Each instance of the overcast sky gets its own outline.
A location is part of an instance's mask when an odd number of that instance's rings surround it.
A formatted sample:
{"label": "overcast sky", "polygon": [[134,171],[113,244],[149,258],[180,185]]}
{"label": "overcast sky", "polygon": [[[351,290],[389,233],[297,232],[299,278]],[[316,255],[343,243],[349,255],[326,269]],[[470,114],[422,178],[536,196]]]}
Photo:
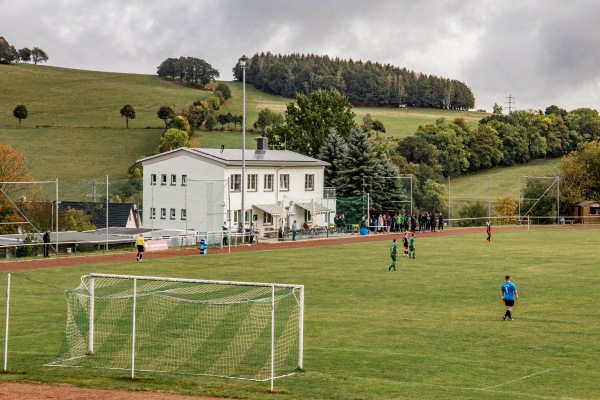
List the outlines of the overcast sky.
{"label": "overcast sky", "polygon": [[240,56],[266,51],[283,54],[310,53],[348,59],[387,63],[419,72],[463,81],[474,91],[477,109],[491,111],[495,102],[508,110],[508,96],[512,95],[515,109],[543,109],[554,104],[569,111],[581,107],[600,108],[600,1],[596,0],[462,0],[178,0],[0,0],[0,35],[18,49],[39,47],[49,55],[48,65],[89,70],[153,74],[162,61],[170,57],[191,56],[203,59],[220,71],[220,80],[233,80],[231,70]]}

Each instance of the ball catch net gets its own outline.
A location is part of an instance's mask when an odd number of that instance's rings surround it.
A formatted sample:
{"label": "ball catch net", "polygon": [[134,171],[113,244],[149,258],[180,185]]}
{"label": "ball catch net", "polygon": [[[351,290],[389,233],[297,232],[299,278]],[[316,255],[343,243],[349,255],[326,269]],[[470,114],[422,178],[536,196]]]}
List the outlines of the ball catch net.
{"label": "ball catch net", "polygon": [[132,378],[135,371],[146,371],[204,375],[263,381],[290,375],[302,368],[303,314],[303,302],[304,290],[302,285],[294,285],[212,281],[119,275],[91,274],[82,277],[79,287],[67,292],[68,309],[66,333],[62,347],[55,359],[48,366],[104,368],[130,370]]}

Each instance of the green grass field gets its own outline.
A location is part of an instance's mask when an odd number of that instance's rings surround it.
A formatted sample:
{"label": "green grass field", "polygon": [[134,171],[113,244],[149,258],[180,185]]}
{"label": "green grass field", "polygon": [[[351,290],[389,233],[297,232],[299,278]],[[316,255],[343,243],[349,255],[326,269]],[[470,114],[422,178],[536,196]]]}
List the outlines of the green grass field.
{"label": "green grass field", "polygon": [[[9,373],[0,375],[0,380],[37,381],[134,390],[164,390],[187,394],[256,399],[586,399],[600,399],[598,354],[600,350],[597,291],[600,283],[596,253],[598,230],[546,230],[494,231],[493,244],[486,244],[483,230],[477,235],[422,234],[417,237],[417,260],[400,259],[398,272],[387,272],[389,241],[299,249],[170,258],[153,260],[150,253],[143,265],[133,262],[14,272],[12,278]],[[162,374],[140,373],[135,381],[129,381],[127,372],[119,371],[42,367],[57,354],[63,339],[66,313],[65,290],[77,287],[80,276],[93,272],[209,279],[305,284],[305,372],[275,382],[276,395],[268,394],[268,383]],[[511,274],[520,294],[512,322],[504,321],[500,289],[505,274]],[[5,298],[0,299],[0,325],[4,327]],[[6,293],[6,272],[0,275],[0,293]]]}

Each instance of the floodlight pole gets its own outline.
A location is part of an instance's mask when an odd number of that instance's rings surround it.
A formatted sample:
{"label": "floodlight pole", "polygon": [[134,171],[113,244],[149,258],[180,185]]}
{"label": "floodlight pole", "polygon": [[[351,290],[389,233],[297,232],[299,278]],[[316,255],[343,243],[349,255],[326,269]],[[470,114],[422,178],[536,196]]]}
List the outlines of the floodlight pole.
{"label": "floodlight pole", "polygon": [[242,94],[242,165],[241,188],[241,222],[242,242],[244,241],[245,233],[245,176],[246,172],[245,163],[245,136],[246,116],[245,101],[246,103],[245,86],[245,71],[247,67],[247,63],[248,59],[244,54],[239,60],[239,64],[242,70],[243,77]]}
{"label": "floodlight pole", "polygon": [[560,224],[560,175],[558,175],[557,178],[557,220],[557,224]]}
{"label": "floodlight pole", "polygon": [[8,341],[9,337],[8,338],[9,326],[10,304],[10,283],[11,275],[9,272],[7,275],[7,284],[6,307],[6,319],[5,338],[4,355],[4,359],[3,372],[7,372],[8,345]]}
{"label": "floodlight pole", "polygon": [[109,177],[107,174],[106,179],[106,230],[106,237],[105,252],[109,251],[108,250],[109,232]]}
{"label": "floodlight pole", "polygon": [[520,225],[521,219],[521,175],[519,175],[518,180],[518,225]]}
{"label": "floodlight pole", "polygon": [[55,187],[56,195],[56,236],[55,253],[58,254],[58,241],[59,221],[59,204],[58,183],[58,178],[56,178],[56,189]]}
{"label": "floodlight pole", "polygon": [[450,223],[451,215],[451,179],[449,174],[448,176],[448,224]]}

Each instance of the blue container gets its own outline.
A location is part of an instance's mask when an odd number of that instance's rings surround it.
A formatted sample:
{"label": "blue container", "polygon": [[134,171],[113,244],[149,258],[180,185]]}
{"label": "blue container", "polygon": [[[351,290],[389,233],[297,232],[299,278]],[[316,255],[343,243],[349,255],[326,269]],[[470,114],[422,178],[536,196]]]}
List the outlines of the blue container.
{"label": "blue container", "polygon": [[359,231],[360,235],[367,235],[369,234],[369,230],[366,228],[363,227],[359,229],[361,230]]}
{"label": "blue container", "polygon": [[206,239],[201,239],[199,245],[200,254],[207,254],[208,248],[208,243]]}

